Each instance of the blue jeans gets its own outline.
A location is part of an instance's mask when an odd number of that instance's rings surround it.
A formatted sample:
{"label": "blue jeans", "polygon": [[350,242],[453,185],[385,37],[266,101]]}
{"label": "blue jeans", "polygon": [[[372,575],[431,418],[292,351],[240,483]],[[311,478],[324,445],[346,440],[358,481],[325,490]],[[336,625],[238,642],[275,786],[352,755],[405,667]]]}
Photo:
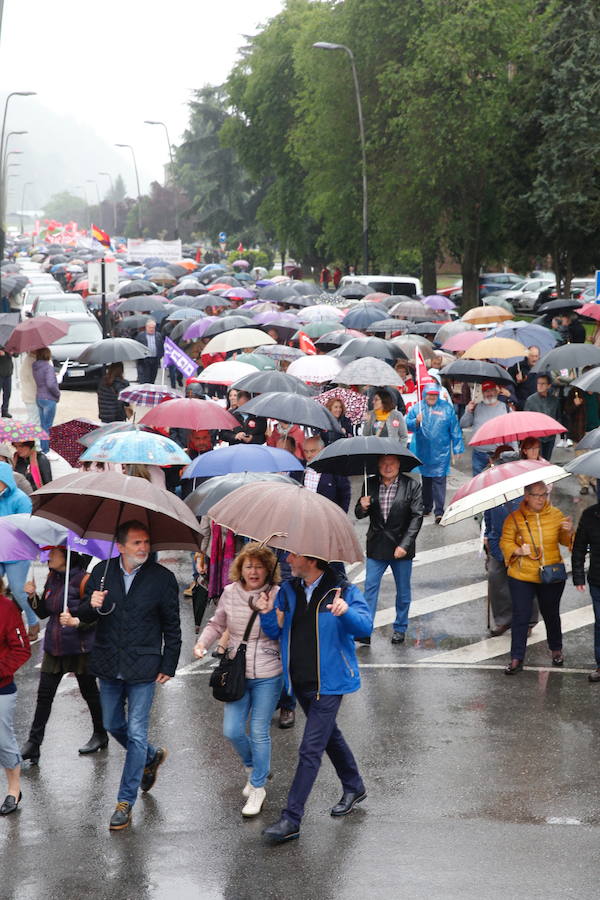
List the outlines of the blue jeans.
{"label": "blue jeans", "polygon": [[490,458],[490,454],[477,448],[473,448],[472,453],[472,475],[475,476],[481,473],[488,466]]}
{"label": "blue jeans", "polygon": [[28,626],[36,625],[39,621],[39,619],[29,604],[27,596],[24,587],[31,563],[27,560],[20,560],[9,562],[0,562],[0,576],[6,575],[11,593],[15,601],[25,614]]}
{"label": "blue jeans", "polygon": [[[48,399],[37,398],[37,403],[40,420],[40,425],[42,429],[49,433],[50,429],[53,424],[57,405],[55,401]],[[42,452],[47,453],[50,448],[49,440],[45,439],[41,439],[40,444]]]}
{"label": "blue jeans", "polygon": [[[270,678],[246,679],[246,692],[240,700],[225,704],[223,723],[223,734],[229,740],[240,757],[244,766],[253,769],[249,780],[253,787],[263,787],[270,771],[271,753],[270,724],[280,696],[283,681],[282,674]],[[245,731],[249,714],[250,718],[249,734]]]}
{"label": "blue jeans", "polygon": [[[119,679],[107,679],[100,678],[99,683],[104,727],[126,750],[125,762],[117,797],[118,801],[128,801],[132,806],[135,802],[145,766],[153,760],[156,754],[156,748],[148,742],[148,726],[155,688],[155,682],[132,683]],[[127,715],[124,711],[127,702]]]}
{"label": "blue jeans", "polygon": [[422,495],[423,499],[424,513],[429,513],[433,509],[436,516],[443,516],[446,493],[446,476],[434,477],[430,477],[422,475]]}
{"label": "blue jeans", "polygon": [[595,619],[594,630],[594,647],[596,664],[597,668],[600,668],[600,586],[589,584],[589,588],[593,606]]}
{"label": "blue jeans", "polygon": [[393,628],[395,632],[405,633],[408,625],[408,614],[411,601],[411,585],[412,559],[401,559],[379,560],[368,557],[366,565],[366,574],[364,595],[374,621],[376,611],[379,589],[383,575],[387,568],[391,566],[396,586],[396,616]]}

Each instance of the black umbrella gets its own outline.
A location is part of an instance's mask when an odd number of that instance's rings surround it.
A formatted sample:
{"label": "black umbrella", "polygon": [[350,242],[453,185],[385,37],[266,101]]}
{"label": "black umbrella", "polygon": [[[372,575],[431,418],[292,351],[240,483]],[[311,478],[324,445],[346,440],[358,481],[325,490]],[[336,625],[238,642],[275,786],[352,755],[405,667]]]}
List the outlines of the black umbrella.
{"label": "black umbrella", "polygon": [[385,360],[407,359],[406,355],[401,347],[391,342],[375,337],[368,338],[355,338],[343,344],[335,354],[337,358],[350,360],[368,357]]}
{"label": "black umbrella", "polygon": [[199,308],[197,305],[200,297],[185,293],[180,294],[175,294],[173,297],[173,303],[180,308]]}
{"label": "black umbrella", "polygon": [[278,482],[286,484],[298,484],[295,480],[282,473],[254,472],[236,472],[221,476],[211,477],[185,498],[184,502],[198,518],[205,515],[212,506],[234,490],[247,484],[259,482]]}
{"label": "black umbrella", "polygon": [[248,414],[270,418],[319,430],[341,432],[339,421],[324,407],[311,398],[296,394],[292,394],[285,392],[267,392],[249,401],[242,407],[244,414]]}
{"label": "black umbrella", "polygon": [[360,283],[357,282],[348,284],[336,291],[335,298],[352,299],[360,299],[373,292],[373,288],[368,285],[364,285]]}
{"label": "black umbrella", "polygon": [[568,313],[580,308],[583,304],[578,300],[567,298],[559,298],[546,303],[540,306],[537,311],[539,314],[552,313],[556,315],[562,312]]}
{"label": "black umbrella", "polygon": [[288,284],[273,284],[260,289],[259,295],[261,299],[270,300],[277,302],[282,301],[290,304],[294,301],[294,305],[312,305],[311,301],[301,295],[294,292],[292,287]]}
{"label": "black umbrella", "polygon": [[378,470],[378,460],[383,455],[393,455],[400,458],[400,470],[406,473],[421,464],[420,460],[404,446],[400,442],[393,439],[374,436],[359,436],[348,438],[343,441],[336,441],[323,449],[312,461],[310,465],[316,472],[349,475],[364,475],[365,482],[364,487],[365,495],[367,491],[366,480],[368,474],[376,474]]}
{"label": "black umbrella", "polygon": [[582,368],[586,366],[600,366],[600,348],[590,344],[581,344],[569,343],[555,348],[544,355],[532,369],[533,372],[541,372],[558,371],[562,369]]}
{"label": "black umbrella", "polygon": [[471,383],[482,383],[489,380],[501,384],[514,385],[514,380],[508,372],[498,364],[485,362],[477,360],[459,359],[444,367],[440,372],[440,374],[451,379]]}
{"label": "black umbrella", "polygon": [[354,339],[354,336],[344,331],[334,331],[323,335],[315,342],[315,346],[326,352],[339,347]]}
{"label": "black umbrella", "polygon": [[206,339],[226,331],[238,328],[253,327],[255,324],[252,318],[240,315],[235,316],[221,317],[216,321],[212,323],[203,335]]}
{"label": "black umbrella", "polygon": [[146,322],[148,322],[152,317],[148,315],[138,315],[134,316],[128,316],[126,317],[116,324],[115,329],[120,335],[128,331],[139,331],[145,328]]}
{"label": "black umbrella", "polygon": [[121,298],[131,297],[144,294],[148,295],[156,293],[155,286],[148,281],[140,279],[133,280],[119,287],[118,293]]}
{"label": "black umbrella", "polygon": [[[293,375],[275,370],[265,370],[247,375],[232,384],[232,388],[243,390],[256,394],[279,392],[284,392],[308,396],[313,396],[313,390]],[[240,410],[244,412],[244,406]]]}
{"label": "black umbrella", "polygon": [[407,331],[408,335],[413,334],[425,336],[436,336],[439,330],[440,330],[439,323],[433,322],[424,322],[416,324],[410,323]]}
{"label": "black umbrella", "polygon": [[570,387],[577,387],[584,391],[592,393],[600,393],[600,367],[595,368],[586,372],[571,382]]}
{"label": "black umbrella", "polygon": [[[415,323],[406,320],[394,318],[385,318],[374,322],[367,327],[366,331],[378,333],[407,332],[410,328],[411,332],[416,327]],[[438,326],[436,325],[436,331]]]}
{"label": "black umbrella", "polygon": [[9,323],[0,323],[0,347],[4,347],[14,330],[16,326]]}
{"label": "black umbrella", "polygon": [[165,301],[146,294],[147,295],[131,296],[119,303],[117,310],[119,312],[150,312],[163,310],[165,306]]}
{"label": "black umbrella", "polygon": [[325,296],[330,299],[330,294],[323,295],[319,286],[314,282],[306,282],[294,280],[291,286],[294,291],[299,294],[311,297],[318,297]]}
{"label": "black umbrella", "polygon": [[138,341],[127,338],[107,338],[88,346],[79,356],[78,361],[89,364],[102,364],[106,365],[116,362],[121,362],[141,359],[149,356],[149,349]]}

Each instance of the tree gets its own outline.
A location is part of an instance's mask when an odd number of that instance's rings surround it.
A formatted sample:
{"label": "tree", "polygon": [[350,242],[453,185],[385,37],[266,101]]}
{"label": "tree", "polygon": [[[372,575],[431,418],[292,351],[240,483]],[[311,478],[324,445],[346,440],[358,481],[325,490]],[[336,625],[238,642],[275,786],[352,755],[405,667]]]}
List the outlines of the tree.
{"label": "tree", "polygon": [[81,225],[87,224],[88,212],[88,208],[87,204],[82,197],[73,194],[68,191],[63,191],[50,197],[44,208],[44,217],[64,223],[71,221],[76,221]]}

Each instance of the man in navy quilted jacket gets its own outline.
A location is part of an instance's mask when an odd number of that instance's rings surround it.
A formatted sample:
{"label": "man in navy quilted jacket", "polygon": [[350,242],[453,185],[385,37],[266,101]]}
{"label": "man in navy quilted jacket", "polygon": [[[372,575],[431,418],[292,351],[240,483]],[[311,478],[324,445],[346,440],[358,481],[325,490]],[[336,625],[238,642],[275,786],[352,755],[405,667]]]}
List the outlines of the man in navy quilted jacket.
{"label": "man in navy quilted jacket", "polygon": [[116,538],[119,556],[110,561],[103,585],[104,561],[95,567],[86,586],[86,597],[76,613],[82,622],[96,622],[96,637],[90,660],[90,671],[99,678],[104,727],[127,751],[115,810],[108,826],[113,832],[129,827],[133,807],[140,787],[144,791],[150,790],[155,782],[158,769],[167,757],[167,749],[153,746],[148,740],[148,725],[156,684],[165,684],[175,673],[181,647],[181,636],[177,582],[172,572],[150,558],[150,536],[143,523],[133,520],[118,526]]}

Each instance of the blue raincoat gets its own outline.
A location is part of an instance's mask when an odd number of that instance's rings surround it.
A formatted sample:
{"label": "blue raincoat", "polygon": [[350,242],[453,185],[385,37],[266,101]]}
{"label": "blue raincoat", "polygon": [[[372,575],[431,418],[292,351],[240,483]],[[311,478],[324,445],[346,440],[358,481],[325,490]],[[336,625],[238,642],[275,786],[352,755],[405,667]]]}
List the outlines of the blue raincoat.
{"label": "blue raincoat", "polygon": [[[423,400],[413,405],[406,416],[406,425],[408,430],[413,432],[410,448],[422,461],[422,465],[416,470],[426,477],[446,477],[450,472],[451,451],[456,455],[465,451],[461,429],[453,406],[439,398],[434,406],[430,406]],[[423,390],[423,397],[433,390],[440,391],[432,385],[426,385]],[[416,417],[421,411],[423,418],[421,424],[417,426]]]}

